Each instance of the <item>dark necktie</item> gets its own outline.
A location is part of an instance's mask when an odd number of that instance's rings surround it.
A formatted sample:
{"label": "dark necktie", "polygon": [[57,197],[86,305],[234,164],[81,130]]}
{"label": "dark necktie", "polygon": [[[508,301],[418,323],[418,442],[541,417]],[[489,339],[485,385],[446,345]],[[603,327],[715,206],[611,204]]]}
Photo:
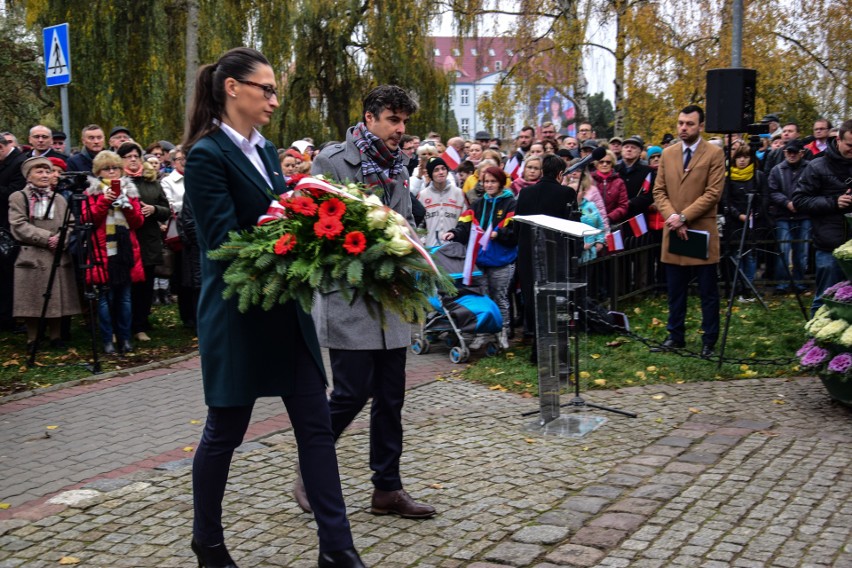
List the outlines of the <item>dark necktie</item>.
{"label": "dark necktie", "polygon": [[692,152],[691,148],[687,148],[685,152],[684,161],[683,163],[684,171],[686,171],[690,162],[692,154]]}

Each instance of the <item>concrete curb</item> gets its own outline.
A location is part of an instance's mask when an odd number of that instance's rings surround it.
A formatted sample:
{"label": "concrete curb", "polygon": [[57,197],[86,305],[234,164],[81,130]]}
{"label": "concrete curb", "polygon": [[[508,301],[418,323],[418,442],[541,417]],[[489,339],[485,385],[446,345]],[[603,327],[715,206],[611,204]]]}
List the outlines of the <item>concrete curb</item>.
{"label": "concrete curb", "polygon": [[1,397],[0,398],[0,405],[52,392],[58,391],[77,386],[90,384],[117,377],[127,376],[146,371],[159,368],[165,368],[177,363],[191,359],[199,356],[199,352],[196,350],[193,352],[168,359],[153,362],[142,365],[100,374],[80,379],[69,381]]}

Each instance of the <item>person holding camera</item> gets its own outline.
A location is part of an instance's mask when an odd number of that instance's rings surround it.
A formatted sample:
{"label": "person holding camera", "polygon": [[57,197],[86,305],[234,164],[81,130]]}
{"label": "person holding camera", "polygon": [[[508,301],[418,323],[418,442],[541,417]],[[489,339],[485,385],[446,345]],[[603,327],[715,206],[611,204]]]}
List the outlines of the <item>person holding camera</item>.
{"label": "person holding camera", "polygon": [[847,241],[850,233],[845,216],[852,212],[852,120],[846,120],[840,127],[837,140],[830,141],[823,156],[815,159],[808,163],[798,182],[792,198],[794,209],[811,217],[813,242],[815,248],[816,286],[811,312],[812,316],[823,303],[822,295],[827,288],[844,279],[843,273],[832,254],[834,249]]}
{"label": "person holding camera", "polygon": [[145,218],[142,212],[137,188],[129,178],[123,176],[124,166],[121,156],[111,151],[105,150],[98,153],[93,160],[92,169],[95,177],[90,177],[87,198],[83,211],[83,220],[94,225],[95,237],[94,250],[90,251],[90,267],[86,274],[86,283],[100,286],[98,317],[105,355],[117,353],[112,337],[117,337],[119,353],[131,352],[133,348],[130,339],[132,317],[131,302],[131,284],[145,281],[145,276],[136,231],[144,224]]}
{"label": "person holding camera", "polygon": [[[47,289],[50,276],[59,245],[59,233],[68,205],[63,196],[53,191],[51,184],[53,165],[46,157],[32,157],[22,163],[21,170],[27,182],[25,188],[10,195],[9,221],[12,234],[22,244],[15,263],[14,276],[14,317],[23,318],[27,329],[28,350],[35,341],[44,303],[43,295]],[[62,251],[54,278],[50,299],[45,313],[47,332],[51,348],[65,348],[60,336],[60,321],[62,317],[81,313],[71,255],[66,251]]]}

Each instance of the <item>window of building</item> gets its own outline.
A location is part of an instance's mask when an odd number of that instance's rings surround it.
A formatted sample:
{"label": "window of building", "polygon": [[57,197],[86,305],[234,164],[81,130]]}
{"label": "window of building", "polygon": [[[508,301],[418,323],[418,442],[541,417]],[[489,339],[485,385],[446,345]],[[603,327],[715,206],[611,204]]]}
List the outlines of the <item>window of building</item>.
{"label": "window of building", "polygon": [[494,49],[493,48],[489,48],[488,51],[488,55],[492,57],[494,57],[496,54]]}
{"label": "window of building", "polygon": [[461,78],[462,76],[462,72],[460,71],[456,71],[456,78]]}
{"label": "window of building", "polygon": [[494,63],[495,67],[495,70],[500,71],[502,68],[502,61],[498,60],[497,59]]}
{"label": "window of building", "polygon": [[475,57],[478,56],[478,49],[474,48],[472,48],[471,51],[471,55]]}
{"label": "window of building", "polygon": [[483,66],[483,73],[488,73],[489,71],[489,67],[487,66]]}
{"label": "window of building", "polygon": [[454,57],[460,57],[461,55],[461,53],[459,49],[458,48],[454,48],[452,51]]}
{"label": "window of building", "polygon": [[461,134],[465,136],[469,136],[469,126],[470,120],[467,118],[462,118],[461,121]]}
{"label": "window of building", "polygon": [[440,57],[440,49],[436,48],[433,50],[434,56],[438,57],[439,55]]}
{"label": "window of building", "polygon": [[506,54],[511,57],[512,56],[514,55],[513,50],[511,49],[506,49]]}
{"label": "window of building", "polygon": [[469,89],[461,89],[460,92],[460,104],[463,105],[468,105],[470,104],[469,99]]}

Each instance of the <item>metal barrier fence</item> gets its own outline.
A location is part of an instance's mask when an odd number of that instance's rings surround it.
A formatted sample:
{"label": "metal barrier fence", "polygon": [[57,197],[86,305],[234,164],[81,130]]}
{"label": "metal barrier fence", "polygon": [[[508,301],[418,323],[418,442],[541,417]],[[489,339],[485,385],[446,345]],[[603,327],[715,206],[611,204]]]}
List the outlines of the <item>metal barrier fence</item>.
{"label": "metal barrier fence", "polygon": [[[599,302],[607,304],[610,310],[618,310],[619,303],[632,298],[645,296],[651,293],[666,293],[664,267],[660,261],[661,231],[650,231],[640,237],[625,237],[623,250],[606,254],[587,263],[589,292],[591,297]],[[750,241],[751,254],[756,254],[759,269],[754,281],[756,287],[770,287],[787,282],[787,275],[775,275],[774,266],[778,241],[770,237]],[[722,257],[719,264],[720,285],[729,290],[734,264],[729,258],[735,257],[738,243],[732,245],[730,240],[722,239]],[[814,250],[809,246],[808,270],[804,284],[813,287]],[[761,271],[760,266],[766,267]]]}

